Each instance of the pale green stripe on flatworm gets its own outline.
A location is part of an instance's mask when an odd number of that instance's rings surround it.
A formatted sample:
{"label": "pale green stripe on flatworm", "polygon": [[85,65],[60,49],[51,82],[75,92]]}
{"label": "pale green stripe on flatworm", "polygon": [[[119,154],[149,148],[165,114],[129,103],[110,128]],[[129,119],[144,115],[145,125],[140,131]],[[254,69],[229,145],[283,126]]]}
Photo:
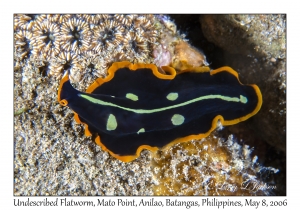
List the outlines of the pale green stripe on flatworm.
{"label": "pale green stripe on flatworm", "polygon": [[219,99],[230,102],[236,102],[247,103],[247,98],[244,96],[240,95],[240,98],[235,97],[231,97],[219,95],[211,95],[203,96],[177,104],[165,107],[153,109],[134,109],[117,105],[113,103],[94,98],[90,96],[82,94],[79,94],[79,96],[93,103],[98,104],[105,106],[109,106],[118,108],[140,114],[147,114],[164,111],[167,110],[183,106],[196,102],[203,100],[212,99]]}
{"label": "pale green stripe on flatworm", "polygon": [[126,96],[126,98],[130,99],[134,101],[137,101],[138,100],[138,96],[134,94],[130,93],[127,93]]}
{"label": "pale green stripe on flatworm", "polygon": [[177,99],[178,97],[178,93],[171,92],[173,93],[169,93],[166,97],[168,100],[173,101]]}
{"label": "pale green stripe on flatworm", "polygon": [[107,123],[106,129],[109,131],[114,130],[117,128],[117,122],[115,116],[112,114],[110,114],[108,118]]}

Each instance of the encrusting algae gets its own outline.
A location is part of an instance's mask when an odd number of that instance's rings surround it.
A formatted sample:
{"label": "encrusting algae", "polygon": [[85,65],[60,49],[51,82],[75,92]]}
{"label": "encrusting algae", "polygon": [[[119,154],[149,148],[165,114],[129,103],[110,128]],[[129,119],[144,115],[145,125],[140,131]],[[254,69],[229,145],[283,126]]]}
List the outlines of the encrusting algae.
{"label": "encrusting algae", "polygon": [[[207,64],[204,55],[188,44],[184,37],[177,32],[175,24],[166,16],[160,15],[111,15],[107,14],[83,15],[35,15],[15,14],[14,19],[14,109],[17,114],[14,118],[14,143],[15,147],[14,170],[14,195],[154,195],[269,195],[269,190],[258,190],[250,191],[240,189],[241,183],[263,182],[257,176],[261,170],[277,171],[272,168],[267,168],[257,165],[255,158],[251,160],[249,148],[241,146],[231,138],[227,142],[211,136],[201,140],[178,144],[168,149],[159,151],[151,156],[149,151],[143,151],[140,157],[135,161],[128,163],[124,163],[110,156],[85,136],[83,127],[73,121],[73,113],[68,109],[62,107],[56,102],[58,83],[65,70],[70,72],[70,79],[77,89],[84,91],[97,77],[105,77],[108,67],[114,62],[126,60],[133,63],[154,63],[158,66],[170,65],[179,71],[191,66]],[[29,104],[24,112],[18,111],[24,108],[24,104]],[[225,184],[224,188],[219,190],[221,183]],[[245,151],[243,156],[240,151]]]}
{"label": "encrusting algae", "polygon": [[261,180],[261,176],[267,171],[270,173],[277,173],[278,169],[260,166],[257,162],[257,156],[251,157],[251,149],[246,145],[242,146],[236,141],[232,135],[226,141],[211,134],[210,136],[201,140],[194,141],[178,144],[165,150],[160,151],[153,155],[152,162],[152,166],[156,183],[154,187],[154,194],[157,195],[231,195],[270,195],[277,185],[266,183]]}

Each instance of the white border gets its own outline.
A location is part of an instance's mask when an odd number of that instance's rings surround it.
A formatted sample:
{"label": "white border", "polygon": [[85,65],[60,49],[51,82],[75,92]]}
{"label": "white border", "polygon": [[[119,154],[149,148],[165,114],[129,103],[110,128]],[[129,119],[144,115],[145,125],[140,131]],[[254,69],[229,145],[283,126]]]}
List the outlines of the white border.
{"label": "white border", "polygon": [[[287,173],[288,177],[287,182],[287,197],[254,197],[255,200],[279,200],[288,199],[288,207],[292,208],[297,206],[298,193],[300,189],[299,181],[297,180],[299,169],[299,145],[298,132],[300,103],[298,99],[300,88],[299,84],[300,72],[298,61],[299,61],[299,36],[300,32],[297,5],[292,3],[297,1],[260,0],[242,1],[238,0],[232,1],[228,1],[220,0],[216,1],[166,0],[167,1],[157,0],[146,1],[138,0],[132,1],[118,0],[104,1],[98,0],[92,1],[88,0],[80,1],[53,0],[49,1],[33,0],[21,0],[7,1],[3,0],[0,4],[1,15],[0,22],[1,30],[0,35],[1,47],[0,51],[1,59],[0,75],[1,99],[1,134],[2,132],[0,151],[1,170],[0,195],[0,206],[4,209],[13,208],[13,199],[18,197],[13,197],[13,75],[13,13],[161,13],[165,14],[170,13],[263,13],[287,13],[287,47],[288,51],[287,68],[288,68],[287,77],[288,96],[287,101]],[[219,200],[224,199],[239,200],[244,201],[245,197],[225,197],[221,198],[217,197]],[[179,199],[186,200],[202,199],[202,197],[182,197]],[[89,198],[79,198],[71,197],[74,199],[89,200]],[[165,197],[157,197],[155,198],[165,200]],[[121,207],[125,209],[133,209],[130,207]],[[108,199],[119,199],[111,197],[107,197]],[[143,197],[135,197],[140,200]],[[98,199],[94,197],[90,199]]]}

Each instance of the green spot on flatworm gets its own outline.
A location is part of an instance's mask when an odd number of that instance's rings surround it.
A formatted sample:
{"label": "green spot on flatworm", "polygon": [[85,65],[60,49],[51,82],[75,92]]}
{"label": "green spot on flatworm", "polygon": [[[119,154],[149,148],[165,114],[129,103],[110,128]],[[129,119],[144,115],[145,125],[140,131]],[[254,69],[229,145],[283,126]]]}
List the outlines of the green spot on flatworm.
{"label": "green spot on flatworm", "polygon": [[142,128],[137,132],[137,134],[145,132],[145,130],[146,129]]}
{"label": "green spot on flatworm", "polygon": [[137,101],[138,100],[138,96],[134,94],[130,93],[127,93],[126,96],[126,98],[130,99],[134,101]]}
{"label": "green spot on flatworm", "polygon": [[112,114],[110,114],[108,118],[107,123],[106,129],[109,131],[114,130],[117,128],[117,122],[115,116]]}
{"label": "green spot on flatworm", "polygon": [[248,100],[247,99],[247,98],[242,95],[240,95],[240,102],[245,104],[245,102],[246,104]]}
{"label": "green spot on flatworm", "polygon": [[182,115],[176,114],[175,113],[171,119],[173,125],[181,125],[184,121],[185,119]]}
{"label": "green spot on flatworm", "polygon": [[171,92],[173,93],[169,93],[166,98],[171,101],[173,101],[177,99],[178,97],[178,93]]}

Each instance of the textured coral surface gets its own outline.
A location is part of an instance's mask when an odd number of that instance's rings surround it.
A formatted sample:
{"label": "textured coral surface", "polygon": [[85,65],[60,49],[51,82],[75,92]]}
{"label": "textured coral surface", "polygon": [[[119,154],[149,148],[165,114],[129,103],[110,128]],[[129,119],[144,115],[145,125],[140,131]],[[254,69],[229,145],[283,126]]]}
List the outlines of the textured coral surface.
{"label": "textured coral surface", "polygon": [[264,105],[260,113],[263,118],[255,118],[257,127],[255,128],[263,140],[267,141],[271,145],[283,151],[286,149],[286,20],[285,15],[203,15],[200,19],[202,30],[206,38],[230,53],[226,55],[225,59],[228,64],[239,71],[242,79],[247,82],[254,81],[260,88],[264,97]]}
{"label": "textured coral surface", "polygon": [[104,76],[108,66],[114,61],[125,60],[141,62],[149,62],[154,59],[151,55],[152,48],[157,41],[159,34],[157,30],[160,21],[151,15],[27,15],[14,15],[15,40],[14,51],[14,108],[15,112],[14,125],[14,142],[15,146],[14,155],[14,195],[151,195],[152,176],[149,157],[147,151],[143,152],[139,160],[126,164],[110,156],[105,152],[90,139],[84,136],[84,130],[82,126],[74,122],[72,111],[59,105],[57,101],[57,88],[62,74],[68,69],[71,73],[71,79],[78,88],[83,90],[99,76]]}
{"label": "textured coral surface", "polygon": [[215,69],[225,65],[230,66],[238,72],[240,78],[243,83],[254,83],[259,86],[263,96],[263,104],[261,110],[252,118],[242,123],[227,128],[221,131],[218,135],[227,138],[229,134],[234,134],[238,139],[242,139],[244,144],[254,148],[252,153],[259,157],[260,163],[278,168],[279,172],[275,177],[275,182],[277,186],[276,194],[285,195],[286,187],[286,78],[286,15],[264,15],[258,14],[256,15],[172,15],[179,29],[185,31],[188,35],[189,42],[195,47],[202,49],[211,68]]}
{"label": "textured coral surface", "polygon": [[153,158],[152,165],[155,177],[161,183],[153,187],[155,195],[249,195],[269,195],[277,185],[261,181],[264,176],[278,172],[277,169],[262,167],[257,162],[257,156],[251,157],[251,149],[246,145],[242,146],[230,135],[227,141],[212,135],[199,141],[194,141],[178,144],[171,148],[162,151],[155,154]]}

